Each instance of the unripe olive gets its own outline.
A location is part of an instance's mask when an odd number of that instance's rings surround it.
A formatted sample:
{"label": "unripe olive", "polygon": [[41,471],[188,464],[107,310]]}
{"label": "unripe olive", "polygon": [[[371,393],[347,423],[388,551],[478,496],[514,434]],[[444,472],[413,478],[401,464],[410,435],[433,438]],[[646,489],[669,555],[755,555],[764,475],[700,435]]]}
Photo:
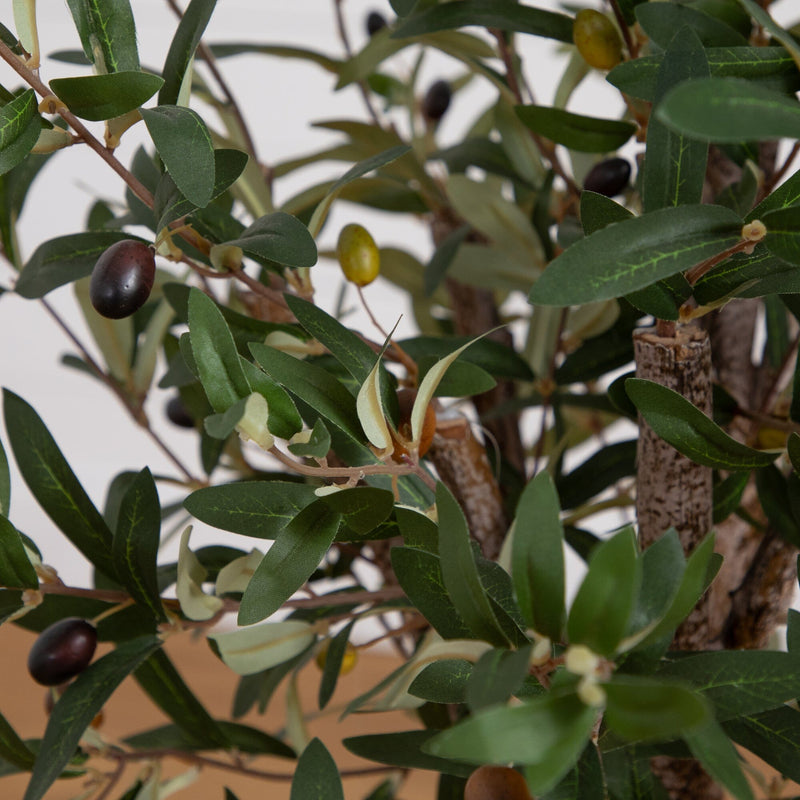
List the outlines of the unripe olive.
{"label": "unripe olive", "polygon": [[630,163],[625,159],[618,157],[614,157],[595,164],[586,176],[584,183],[584,189],[610,197],[620,194],[628,184],[631,172]]}
{"label": "unripe olive", "polygon": [[[399,412],[397,431],[401,438],[407,442],[412,440],[411,416],[417,393],[415,389],[406,388],[400,390],[397,395]],[[431,446],[436,429],[437,419],[433,405],[429,403],[426,409],[420,440],[417,453],[420,457],[425,455]],[[395,440],[392,458],[398,463],[402,463],[404,456],[409,453],[403,442]]]}
{"label": "unripe olive", "polygon": [[520,773],[509,767],[490,765],[484,765],[475,770],[470,776],[464,789],[464,800],[532,800],[531,796],[524,778]]}
{"label": "unripe olive", "polygon": [[175,395],[170,399],[166,405],[165,410],[167,418],[174,424],[179,427],[188,428],[195,428],[195,420],[186,407],[180,395]]}
{"label": "unripe olive", "polygon": [[65,682],[82,672],[89,664],[94,654],[97,642],[97,633],[95,627],[88,621],[74,617],[69,617],[52,624],[41,633],[35,641],[28,655],[28,671],[38,683],[48,686],[55,686]]}
{"label": "unripe olive", "polygon": [[155,273],[155,261],[153,249],[142,242],[134,240],[123,240],[112,245],[104,251],[98,259],[93,269],[90,282],[90,299],[93,306],[98,313],[107,318],[118,319],[129,316],[139,309],[147,300],[152,289]]}
{"label": "unripe olive", "polygon": [[444,80],[438,80],[430,86],[423,99],[422,104],[422,112],[425,118],[435,122],[441,119],[447,110],[450,104],[452,94],[450,84]]}
{"label": "unripe olive", "polygon": [[386,21],[382,14],[376,11],[371,11],[366,18],[366,26],[367,32],[370,37],[376,34],[377,32],[386,27]]}
{"label": "unripe olive", "polygon": [[[352,671],[356,664],[358,656],[358,650],[349,642],[347,642],[339,670],[339,675],[345,675]],[[323,670],[326,664],[330,641],[329,639],[316,654],[315,660],[319,669]]]}
{"label": "unripe olive", "polygon": [[573,25],[573,40],[580,54],[589,65],[598,69],[609,70],[621,62],[622,56],[623,42],[617,29],[608,17],[593,9],[582,9],[577,13]]}
{"label": "unripe olive", "polygon": [[348,280],[359,286],[365,286],[370,283],[378,276],[380,269],[380,256],[379,251],[372,237],[364,227],[358,224],[352,223],[342,228],[338,238],[336,253],[339,262],[345,276]]}

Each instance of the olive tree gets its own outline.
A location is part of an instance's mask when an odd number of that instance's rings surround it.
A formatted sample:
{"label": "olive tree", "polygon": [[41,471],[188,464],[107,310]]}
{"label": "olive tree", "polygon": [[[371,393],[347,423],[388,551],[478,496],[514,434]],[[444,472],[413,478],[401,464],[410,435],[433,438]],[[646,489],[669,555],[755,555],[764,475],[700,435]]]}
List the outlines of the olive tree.
{"label": "olive tree", "polygon": [[[0,770],[32,772],[24,800],[39,800],[55,780],[98,768],[93,798],[157,796],[157,785],[120,786],[118,765],[177,751],[197,765],[270,755],[296,760],[286,775],[298,800],[342,798],[342,776],[323,742],[235,721],[316,658],[321,664],[317,709],[294,709],[295,718],[325,711],[373,619],[381,619],[404,664],[348,704],[346,714],[402,707],[417,712],[410,729],[348,738],[345,747],[385,768],[369,798],[401,797],[403,776],[416,768],[439,772],[438,798],[680,798],[755,797],[741,758],[749,750],[788,778],[800,780],[800,629],[791,602],[800,534],[800,397],[796,390],[800,302],[800,172],[792,172],[800,126],[800,31],[781,27],[757,0],[622,0],[559,12],[514,2],[392,0],[392,19],[373,11],[354,49],[342,0],[334,2],[343,55],[327,55],[294,42],[235,44],[204,41],[215,0],[192,0],[177,19],[160,74],[140,66],[133,9],[128,0],[68,0],[76,35],[55,58],[86,66],[78,78],[41,74],[34,2],[18,1],[0,29],[0,55],[15,77],[0,89],[0,241],[10,277],[3,289],[38,303],[71,283],[94,343],[60,320],[73,350],[66,362],[97,379],[98,412],[109,394],[172,460],[172,474],[121,470],[99,505],[87,493],[32,398],[4,390],[0,480],[0,605],[3,620],[41,633],[28,657],[32,679],[59,688],[41,740],[25,741],[0,717]],[[242,52],[261,55],[267,81],[283,58],[307,60],[363,96],[361,117],[322,123],[340,137],[333,146],[281,164],[270,159],[225,76],[225,60]],[[120,177],[119,198],[94,202],[82,230],[42,241],[19,241],[28,190],[52,158],[65,159],[87,147]],[[9,456],[45,513],[94,567],[93,585],[67,587],[10,509]],[[231,673],[232,719],[215,719],[182,679],[193,665],[172,663],[162,647],[165,635],[198,630]],[[316,248],[334,203],[424,220],[434,245],[426,264],[400,248],[380,248],[360,222],[335,232],[336,252]],[[112,744],[88,724],[129,674],[172,722]],[[544,38],[560,42],[568,57],[552,105],[543,104],[522,53]],[[315,263],[338,259],[348,296],[362,302],[370,321],[361,325],[317,302]],[[195,431],[201,474],[152,429],[143,405],[152,396],[169,398],[169,418]],[[371,311],[368,285],[379,273],[412,307],[418,334],[404,338]],[[455,96],[472,82],[489,88],[490,101],[463,122],[463,137],[445,148],[436,136]],[[567,105],[585,78],[600,75],[620,94],[624,115],[598,117]],[[327,164],[330,177],[276,203],[275,185],[309,164]],[[446,53],[459,73],[428,85],[419,78],[424,55]],[[158,557],[163,524],[182,529],[177,563]],[[191,519],[220,530],[218,546],[192,546]],[[126,164],[117,157],[119,142],[136,131],[146,142]],[[567,548],[587,564],[579,576],[564,567]],[[254,540],[250,551],[225,544],[228,531]],[[618,509],[630,523],[604,524],[607,509]],[[180,503],[159,499],[177,485]],[[97,639],[114,645],[95,659]]]}

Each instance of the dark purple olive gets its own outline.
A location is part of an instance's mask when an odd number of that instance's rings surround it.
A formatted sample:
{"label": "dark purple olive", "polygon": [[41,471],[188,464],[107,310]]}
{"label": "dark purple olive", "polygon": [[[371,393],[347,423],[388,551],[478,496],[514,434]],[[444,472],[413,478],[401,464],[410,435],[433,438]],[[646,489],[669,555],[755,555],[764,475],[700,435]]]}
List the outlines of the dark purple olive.
{"label": "dark purple olive", "polygon": [[382,14],[376,11],[371,11],[366,18],[366,27],[369,37],[374,36],[379,31],[386,27],[386,21]]}
{"label": "dark purple olive", "polygon": [[437,121],[441,119],[449,107],[451,99],[451,91],[450,84],[444,80],[436,80],[429,88],[422,101],[422,112],[426,119],[433,121]]}
{"label": "dark purple olive", "polygon": [[152,289],[155,272],[155,260],[153,250],[143,242],[132,240],[123,240],[112,245],[104,251],[98,259],[93,269],[90,284],[90,297],[92,305],[98,313],[107,318],[119,319],[129,316],[139,309],[147,300]]}
{"label": "dark purple olive", "polygon": [[28,669],[32,677],[39,683],[46,686],[54,686],[64,683],[84,670],[90,663],[94,654],[97,642],[97,633],[95,627],[88,621],[75,617],[69,617],[52,624],[41,633],[33,644],[28,656]]}
{"label": "dark purple olive", "polygon": [[619,157],[615,157],[600,162],[594,165],[587,175],[584,181],[584,189],[610,197],[620,194],[627,187],[631,173],[631,167],[627,160]]}
{"label": "dark purple olive", "polygon": [[195,420],[186,407],[180,395],[175,395],[170,399],[166,405],[166,415],[169,420],[177,426],[185,428],[195,428]]}

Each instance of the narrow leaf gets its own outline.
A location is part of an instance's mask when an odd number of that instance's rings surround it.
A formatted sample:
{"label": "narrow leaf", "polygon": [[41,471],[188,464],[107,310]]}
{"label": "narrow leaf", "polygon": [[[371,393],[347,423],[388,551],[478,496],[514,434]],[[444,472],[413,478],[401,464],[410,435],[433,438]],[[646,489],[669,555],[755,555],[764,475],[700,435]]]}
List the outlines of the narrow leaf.
{"label": "narrow leaf", "polygon": [[335,690],[351,632],[356,621],[354,618],[330,640],[325,656],[325,663],[318,693],[318,705],[321,711],[327,705]]}
{"label": "narrow leaf", "polygon": [[530,105],[515,107],[515,111],[523,123],[534,132],[568,148],[579,152],[602,153],[616,150],[627,142],[636,131],[636,125],[624,121],[598,118],[575,114],[562,109],[543,106]]}
{"label": "narrow leaf", "polygon": [[36,98],[33,90],[28,89],[0,107],[0,175],[7,173],[23,161],[37,141],[41,130],[41,120],[37,112]]}
{"label": "narrow leaf", "polygon": [[776,23],[765,9],[752,0],[738,0],[739,3],[749,15],[755,19],[757,23],[770,33],[776,40],[780,42],[791,55],[798,70],[800,70],[800,47],[795,37],[789,32]]}
{"label": "narrow leaf", "polygon": [[8,517],[10,509],[11,486],[9,465],[7,456],[1,440],[0,441],[0,515]]}
{"label": "narrow leaf", "polygon": [[163,79],[156,75],[140,71],[124,71],[119,72],[76,77],[54,79],[50,81],[51,90],[66,104],[70,111],[80,118],[88,120],[106,120],[120,116],[136,109],[149,99],[163,85]]}
{"label": "narrow leaf", "polygon": [[699,730],[684,732],[683,737],[695,758],[699,760],[707,772],[720,783],[738,800],[753,800],[754,796],[742,768],[742,764],[736,749],[731,741],[716,721],[711,721]]}
{"label": "narrow leaf", "polygon": [[322,742],[318,738],[314,738],[305,749],[299,759],[292,782],[290,800],[344,800],[344,793],[337,766]]}
{"label": "narrow leaf", "polygon": [[6,588],[37,589],[40,584],[35,570],[27,554],[19,532],[6,517],[0,515],[0,585]]}
{"label": "narrow leaf", "polygon": [[80,35],[85,54],[101,73],[109,73],[130,70],[139,70],[139,62],[135,24],[129,0],[67,0]]}
{"label": "narrow leaf", "polygon": [[34,763],[35,758],[34,754],[14,730],[5,717],[0,714],[0,758],[21,770],[30,770]]}

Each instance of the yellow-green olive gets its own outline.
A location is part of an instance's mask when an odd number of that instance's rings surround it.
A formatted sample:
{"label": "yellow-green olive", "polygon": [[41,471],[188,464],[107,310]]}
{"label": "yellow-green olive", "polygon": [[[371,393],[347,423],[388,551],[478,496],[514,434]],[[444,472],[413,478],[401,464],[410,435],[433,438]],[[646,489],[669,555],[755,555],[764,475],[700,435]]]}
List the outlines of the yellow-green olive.
{"label": "yellow-green olive", "polygon": [[621,62],[623,45],[619,32],[611,20],[603,14],[593,9],[582,9],[577,13],[573,25],[573,41],[583,58],[590,66],[603,70],[609,70]]}
{"label": "yellow-green olive", "polygon": [[345,276],[348,280],[359,286],[365,286],[370,283],[378,276],[380,269],[380,256],[379,251],[372,237],[364,227],[358,224],[352,223],[342,228],[338,239],[336,251],[338,260]]}

